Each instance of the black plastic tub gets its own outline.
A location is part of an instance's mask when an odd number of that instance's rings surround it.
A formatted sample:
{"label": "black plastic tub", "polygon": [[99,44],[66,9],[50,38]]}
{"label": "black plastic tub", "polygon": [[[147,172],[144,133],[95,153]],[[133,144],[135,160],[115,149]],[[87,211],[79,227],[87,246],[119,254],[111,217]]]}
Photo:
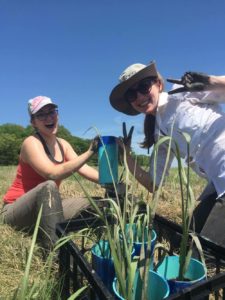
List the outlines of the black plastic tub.
{"label": "black plastic tub", "polygon": [[[59,270],[60,276],[63,276],[61,299],[68,299],[68,297],[78,289],[88,283],[89,287],[79,299],[88,300],[97,299],[101,300],[114,299],[114,296],[110,293],[101,280],[84,257],[84,252],[88,250],[83,247],[78,247],[73,241],[69,241],[61,247],[59,255]],[[207,267],[210,266],[211,273],[208,279],[193,286],[185,289],[181,292],[172,295],[167,298],[168,300],[177,299],[225,299],[225,248],[215,244],[203,237],[199,236],[205,255]],[[165,239],[169,241],[170,249],[170,253],[173,254],[179,246],[181,235],[181,227],[161,216],[157,215],[155,217],[155,229],[159,240]],[[63,222],[57,225],[56,231],[58,236],[61,237],[66,236],[68,233],[76,231],[88,226],[97,226],[101,224],[96,218],[87,214],[81,218],[74,219],[69,222]],[[159,251],[158,256],[162,255]]]}

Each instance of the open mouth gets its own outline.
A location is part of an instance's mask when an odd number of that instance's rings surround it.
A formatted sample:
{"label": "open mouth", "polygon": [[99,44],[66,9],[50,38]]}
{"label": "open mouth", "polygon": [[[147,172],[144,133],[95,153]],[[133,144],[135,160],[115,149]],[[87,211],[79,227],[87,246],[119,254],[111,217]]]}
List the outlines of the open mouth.
{"label": "open mouth", "polygon": [[51,123],[53,124],[46,124],[45,127],[48,127],[46,128],[51,129],[55,127],[55,123]]}
{"label": "open mouth", "polygon": [[147,100],[143,102],[139,105],[141,108],[144,107],[150,103],[150,99]]}

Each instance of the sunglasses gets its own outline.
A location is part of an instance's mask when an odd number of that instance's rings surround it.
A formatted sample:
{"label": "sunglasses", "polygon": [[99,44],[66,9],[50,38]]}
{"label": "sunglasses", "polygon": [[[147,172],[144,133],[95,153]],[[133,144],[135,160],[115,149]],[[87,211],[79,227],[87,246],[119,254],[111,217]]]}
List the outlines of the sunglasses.
{"label": "sunglasses", "polygon": [[156,83],[157,79],[158,78],[154,78],[150,77],[139,82],[138,86],[135,88],[131,88],[126,91],[125,95],[124,95],[126,100],[130,103],[134,102],[137,98],[137,94],[138,92],[144,95],[148,94],[151,90],[152,86]]}
{"label": "sunglasses", "polygon": [[34,115],[34,117],[41,121],[45,121],[48,117],[52,117],[52,118],[56,116],[58,113],[58,109],[53,109],[55,110],[50,110],[49,112],[43,113],[38,113]]}

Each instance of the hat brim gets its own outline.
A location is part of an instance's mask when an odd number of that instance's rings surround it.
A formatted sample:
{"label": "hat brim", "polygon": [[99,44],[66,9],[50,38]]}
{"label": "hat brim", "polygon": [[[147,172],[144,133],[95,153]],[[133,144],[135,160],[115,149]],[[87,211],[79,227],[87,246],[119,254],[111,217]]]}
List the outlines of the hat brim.
{"label": "hat brim", "polygon": [[37,111],[34,112],[30,115],[35,115],[37,113],[43,108],[46,106],[49,106],[47,105],[54,107],[54,108],[58,108],[58,105],[57,105],[53,103],[47,103],[39,107]]}
{"label": "hat brim", "polygon": [[131,105],[132,104],[128,103],[124,96],[127,90],[135,84],[143,79],[147,78],[148,77],[158,77],[158,75],[155,63],[151,63],[151,64],[142,69],[134,75],[132,76],[128,79],[127,80],[120,83],[113,89],[110,95],[110,102],[113,107],[120,112],[121,112],[128,115],[137,115],[140,113],[134,109]]}

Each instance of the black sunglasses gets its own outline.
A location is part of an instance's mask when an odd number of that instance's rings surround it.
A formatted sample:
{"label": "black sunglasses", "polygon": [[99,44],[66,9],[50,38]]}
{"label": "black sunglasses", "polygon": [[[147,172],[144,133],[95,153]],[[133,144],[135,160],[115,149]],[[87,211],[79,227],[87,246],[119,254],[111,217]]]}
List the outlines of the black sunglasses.
{"label": "black sunglasses", "polygon": [[144,95],[149,93],[154,83],[156,83],[157,79],[156,77],[148,77],[150,78],[146,78],[139,82],[138,86],[135,88],[131,88],[126,91],[125,95],[124,95],[126,100],[130,103],[134,102],[136,100],[137,96],[137,92],[138,92]]}

